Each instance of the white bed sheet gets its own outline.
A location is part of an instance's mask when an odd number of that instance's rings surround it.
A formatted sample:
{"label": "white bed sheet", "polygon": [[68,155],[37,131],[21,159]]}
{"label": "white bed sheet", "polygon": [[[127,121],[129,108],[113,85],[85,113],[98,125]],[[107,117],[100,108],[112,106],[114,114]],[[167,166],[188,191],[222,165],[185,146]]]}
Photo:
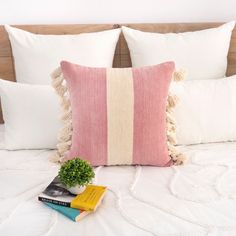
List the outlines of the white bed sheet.
{"label": "white bed sheet", "polygon": [[149,167],[103,167],[96,169],[98,184],[106,185],[110,188],[102,204],[95,213],[91,214],[78,223],[73,222],[37,201],[37,196],[55,176],[58,170],[58,166],[48,161],[49,150],[13,151],[0,150],[0,236],[18,235],[23,236],[39,236],[43,235],[62,236],[66,235],[99,236],[144,236],[149,235],[172,236],[182,235],[191,236],[205,235],[224,236],[236,236],[236,143],[222,143],[215,144],[191,146],[182,148],[190,158],[189,162],[186,166],[165,168]]}
{"label": "white bed sheet", "polygon": [[5,128],[3,124],[0,124],[0,149],[4,149],[5,144],[4,143],[4,132]]}

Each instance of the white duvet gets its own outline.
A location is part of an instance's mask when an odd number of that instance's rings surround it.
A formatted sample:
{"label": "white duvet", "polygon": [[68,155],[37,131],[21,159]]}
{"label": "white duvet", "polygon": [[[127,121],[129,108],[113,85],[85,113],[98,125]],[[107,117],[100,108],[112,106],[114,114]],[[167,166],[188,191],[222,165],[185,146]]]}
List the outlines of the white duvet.
{"label": "white duvet", "polygon": [[152,167],[101,167],[96,169],[97,183],[108,186],[109,190],[103,202],[96,212],[86,217],[81,221],[76,223],[68,219],[37,201],[37,196],[49,183],[57,173],[58,166],[48,161],[49,150],[13,151],[0,150],[0,236],[7,236],[15,235],[24,236],[39,236],[44,235],[61,236],[65,235],[98,236],[144,236],[149,235],[172,236],[201,236],[205,235],[224,236],[236,236],[236,143],[220,143],[215,144],[181,147],[190,159],[187,165],[179,167],[162,168]]}

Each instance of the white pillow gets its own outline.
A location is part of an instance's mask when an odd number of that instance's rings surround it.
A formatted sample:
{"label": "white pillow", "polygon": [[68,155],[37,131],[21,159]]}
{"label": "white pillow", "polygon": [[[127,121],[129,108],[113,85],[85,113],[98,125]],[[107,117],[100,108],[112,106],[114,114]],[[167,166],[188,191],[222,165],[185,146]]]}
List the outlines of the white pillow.
{"label": "white pillow", "polygon": [[183,68],[187,70],[188,79],[210,79],[221,78],[225,76],[227,67],[227,56],[230,43],[231,35],[235,22],[230,22],[219,27],[200,31],[180,33],[169,33],[165,34],[144,32],[132,29],[126,27],[122,27],[123,32],[129,48],[132,62],[132,66],[136,67],[157,64],[167,61],[175,61],[177,68]]}
{"label": "white pillow", "polygon": [[35,84],[50,84],[51,80],[50,75],[54,69],[58,67],[61,60],[66,60],[83,65],[94,67],[112,67],[113,59],[116,46],[121,29],[116,29],[93,33],[86,33],[75,35],[39,35],[27,32],[20,29],[5,25],[5,28],[8,32],[13,52],[16,75],[17,82]]}
{"label": "white pillow", "polygon": [[57,135],[58,131],[61,126],[61,122],[59,121],[60,109],[59,99],[51,86],[43,85],[32,85],[10,82],[4,80],[0,80],[0,89],[1,101],[3,112],[3,117],[5,124],[5,148],[10,150],[23,149],[55,149],[57,142]]}
{"label": "white pillow", "polygon": [[231,77],[215,80],[203,80],[185,81],[178,83],[172,83],[170,91],[179,97],[179,101],[174,111],[174,116],[176,120],[177,132],[177,144],[194,144],[229,141],[236,141],[236,76]]}

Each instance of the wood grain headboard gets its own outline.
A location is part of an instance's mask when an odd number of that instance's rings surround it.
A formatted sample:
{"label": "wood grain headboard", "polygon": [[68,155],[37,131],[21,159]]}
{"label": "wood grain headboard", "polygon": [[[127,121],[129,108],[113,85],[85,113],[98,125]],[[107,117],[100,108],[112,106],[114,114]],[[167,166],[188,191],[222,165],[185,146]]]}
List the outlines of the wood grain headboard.
{"label": "wood grain headboard", "polygon": [[[111,29],[116,28],[121,26],[117,24],[76,24],[74,25],[20,25],[14,26],[30,32],[40,34],[76,34],[88,32],[93,32]],[[155,23],[151,24],[121,24],[135,29],[150,32],[167,33],[172,32],[176,33],[180,32],[193,31],[205,29],[219,26],[224,23]],[[11,81],[15,81],[14,63],[12,55],[10,43],[6,32],[3,26],[0,26],[0,78]],[[113,64],[114,67],[130,67],[131,63],[128,48],[123,36],[122,34],[117,45],[115,56]],[[228,62],[227,75],[236,74],[236,29],[234,29],[232,36],[231,43],[228,56]],[[2,122],[2,117],[0,113],[0,122]]]}

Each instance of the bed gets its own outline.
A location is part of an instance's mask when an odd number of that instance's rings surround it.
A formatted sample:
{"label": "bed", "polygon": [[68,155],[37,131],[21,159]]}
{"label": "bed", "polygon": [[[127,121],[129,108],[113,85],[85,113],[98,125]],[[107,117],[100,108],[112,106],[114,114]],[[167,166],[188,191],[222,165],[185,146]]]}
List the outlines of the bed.
{"label": "bed", "polygon": [[[58,165],[49,161],[48,157],[53,150],[30,150],[8,151],[4,149],[4,126],[3,123],[0,127],[0,201],[0,235],[17,235],[25,236],[32,235],[36,236],[47,235],[92,235],[97,236],[124,235],[132,235],[143,236],[147,235],[176,236],[182,235],[191,236],[205,235],[224,236],[236,235],[236,185],[235,181],[236,175],[236,142],[180,146],[181,150],[188,156],[189,160],[185,166],[175,166],[166,168],[137,166],[99,167],[95,168],[96,176],[95,183],[108,186],[108,192],[102,204],[96,212],[88,216],[78,223],[73,222],[47,207],[37,200],[38,195],[54,177],[59,169]],[[117,27],[119,25],[83,25],[63,26],[19,26],[33,32],[46,33],[75,33],[97,31]],[[189,30],[198,30],[218,25],[218,23],[203,23],[199,24],[130,24],[131,27],[154,32],[177,32]],[[14,81],[13,61],[8,40],[1,26],[0,31],[0,69],[2,78]],[[131,65],[127,47],[122,36],[116,51],[114,67],[126,67]],[[235,41],[236,33],[234,31],[229,54],[228,75],[236,73],[235,54]]]}

